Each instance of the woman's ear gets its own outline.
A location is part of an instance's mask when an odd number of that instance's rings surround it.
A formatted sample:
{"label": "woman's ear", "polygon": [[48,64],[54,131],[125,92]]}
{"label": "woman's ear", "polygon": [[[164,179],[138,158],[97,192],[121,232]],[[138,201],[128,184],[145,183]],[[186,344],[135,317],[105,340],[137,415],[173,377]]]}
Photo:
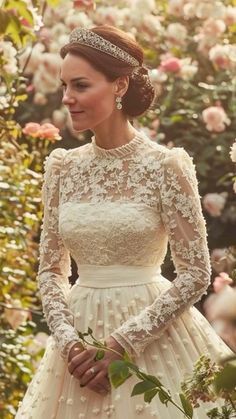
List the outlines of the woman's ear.
{"label": "woman's ear", "polygon": [[129,76],[127,75],[126,75],[118,77],[115,81],[115,94],[119,96],[124,96],[124,95],[128,89],[129,85]]}

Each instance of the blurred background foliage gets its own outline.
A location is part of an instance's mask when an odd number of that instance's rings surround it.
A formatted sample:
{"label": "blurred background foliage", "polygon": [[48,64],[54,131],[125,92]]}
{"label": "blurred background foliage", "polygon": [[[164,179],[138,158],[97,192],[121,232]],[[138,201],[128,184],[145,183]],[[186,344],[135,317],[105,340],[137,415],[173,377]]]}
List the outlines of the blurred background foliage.
{"label": "blurred background foliage", "polygon": [[[61,105],[61,92],[59,80],[60,60],[58,52],[61,46],[67,42],[69,32],[76,27],[91,27],[95,25],[108,24],[117,26],[134,36],[144,48],[145,61],[156,90],[156,100],[148,113],[133,122],[136,127],[144,131],[152,140],[170,147],[184,147],[193,158],[196,167],[204,213],[207,221],[208,237],[214,276],[223,273],[234,278],[236,260],[235,241],[236,210],[233,162],[228,154],[235,138],[236,123],[236,1],[156,0],[121,0],[117,1],[69,0],[6,0],[0,2],[0,142],[0,207],[0,285],[0,418],[11,419],[43,352],[48,332],[42,317],[41,305],[38,295],[36,281],[38,262],[38,246],[42,213],[41,194],[43,163],[49,152],[57,146],[67,148],[77,147],[90,141],[91,132],[77,133],[73,131],[67,111]],[[168,253],[162,272],[170,279],[174,277],[171,259]],[[26,123],[39,123],[35,136],[22,129]],[[60,136],[53,130],[43,130],[44,124],[53,124],[60,132]],[[236,316],[234,311],[229,322],[235,322]],[[75,266],[71,282],[77,277]]]}

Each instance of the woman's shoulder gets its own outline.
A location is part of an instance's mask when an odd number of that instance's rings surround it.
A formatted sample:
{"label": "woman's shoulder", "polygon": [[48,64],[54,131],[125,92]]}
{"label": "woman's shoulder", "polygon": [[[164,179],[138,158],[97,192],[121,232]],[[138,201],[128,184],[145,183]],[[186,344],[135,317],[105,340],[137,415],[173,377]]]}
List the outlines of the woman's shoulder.
{"label": "woman's shoulder", "polygon": [[50,169],[60,169],[63,163],[63,161],[68,151],[62,148],[57,148],[53,150],[52,150],[49,155],[45,158],[44,162],[44,166],[45,172],[49,170]]}
{"label": "woman's shoulder", "polygon": [[165,145],[160,144],[157,142],[153,140],[145,134],[142,133],[142,134],[148,143],[149,149],[158,159],[158,161],[164,163],[168,163],[170,164],[175,161],[178,162],[190,160],[192,160],[192,158],[183,147],[172,147],[170,148]]}

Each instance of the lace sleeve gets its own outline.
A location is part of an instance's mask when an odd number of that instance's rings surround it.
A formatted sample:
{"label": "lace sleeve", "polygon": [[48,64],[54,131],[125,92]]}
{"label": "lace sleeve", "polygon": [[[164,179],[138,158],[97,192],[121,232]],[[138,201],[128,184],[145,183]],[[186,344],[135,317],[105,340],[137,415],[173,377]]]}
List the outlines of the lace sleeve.
{"label": "lace sleeve", "polygon": [[127,351],[137,355],[144,350],[146,346],[159,337],[168,326],[191,305],[198,301],[206,290],[209,284],[211,271],[206,236],[205,222],[202,213],[194,165],[189,155],[180,147],[169,151],[163,162],[160,180],[160,196],[162,219],[167,232],[173,259],[177,275],[175,279],[168,290],[163,292],[152,304],[141,311],[139,315],[132,317],[111,334]]}
{"label": "lace sleeve", "polygon": [[60,169],[66,150],[62,149],[56,149],[51,152],[50,156],[46,158],[44,181],[42,191],[42,197],[44,205],[44,214],[43,223],[40,241],[40,252],[38,276],[38,282],[42,303],[43,309],[48,325],[57,345],[60,349],[62,357],[66,359],[70,345],[72,341],[78,340],[78,336],[73,326],[73,315],[69,310],[67,304],[67,295],[70,288],[68,277],[71,273],[69,252],[64,246],[58,231],[59,195],[59,191]]}

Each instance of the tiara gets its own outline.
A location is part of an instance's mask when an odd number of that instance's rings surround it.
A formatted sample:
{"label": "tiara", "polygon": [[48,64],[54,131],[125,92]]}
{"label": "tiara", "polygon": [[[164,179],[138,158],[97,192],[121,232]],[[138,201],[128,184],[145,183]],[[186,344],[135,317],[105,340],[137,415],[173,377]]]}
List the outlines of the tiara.
{"label": "tiara", "polygon": [[128,53],[114,44],[88,29],[82,28],[75,28],[71,33],[69,37],[69,43],[77,43],[86,45],[90,47],[101,51],[112,56],[129,64],[133,66],[139,66],[138,60],[133,57]]}

